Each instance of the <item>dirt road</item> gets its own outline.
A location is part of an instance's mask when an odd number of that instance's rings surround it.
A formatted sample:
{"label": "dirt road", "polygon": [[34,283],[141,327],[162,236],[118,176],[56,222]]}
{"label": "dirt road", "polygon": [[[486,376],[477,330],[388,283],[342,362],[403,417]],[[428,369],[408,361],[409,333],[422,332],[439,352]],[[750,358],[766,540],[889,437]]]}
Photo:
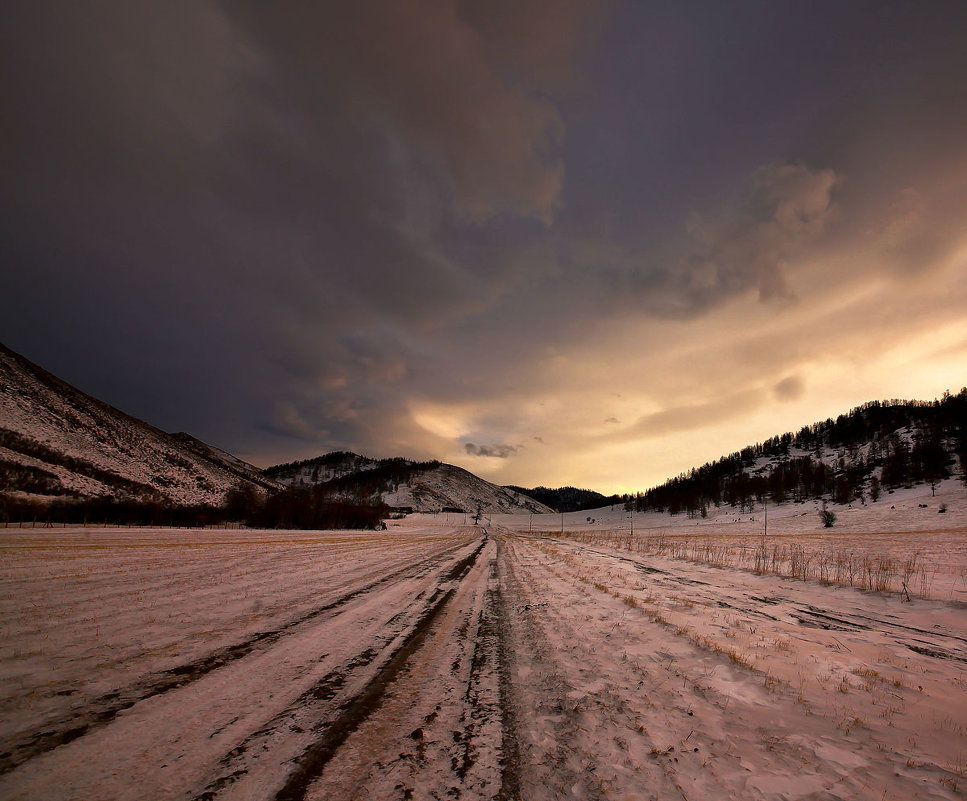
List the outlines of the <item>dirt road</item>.
{"label": "dirt road", "polygon": [[[894,598],[603,550],[491,529],[451,531],[411,550],[383,539],[355,557],[348,545],[335,567],[325,547],[310,551],[328,589],[306,595],[302,581],[281,585],[280,601],[261,626],[163,669],[102,668],[106,678],[68,696],[63,681],[34,686],[10,709],[26,709],[31,699],[47,699],[5,732],[0,761],[0,797],[12,799],[591,799],[962,798],[967,749],[964,665],[967,660],[967,611],[936,603],[903,604]],[[213,611],[227,598],[214,595]]]}

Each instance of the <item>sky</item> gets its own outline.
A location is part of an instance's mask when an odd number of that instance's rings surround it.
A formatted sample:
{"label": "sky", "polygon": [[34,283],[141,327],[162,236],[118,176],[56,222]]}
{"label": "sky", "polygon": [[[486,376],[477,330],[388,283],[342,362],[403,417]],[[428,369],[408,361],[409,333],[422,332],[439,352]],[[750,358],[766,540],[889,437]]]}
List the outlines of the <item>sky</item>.
{"label": "sky", "polygon": [[185,431],[262,467],[337,450],[448,461],[501,484],[588,487],[607,493],[642,490],[729,452],[877,399],[931,399],[967,385],[967,8],[964,2],[640,2],[561,0],[290,2],[39,2],[0,6],[0,341],[83,390],[166,431]]}

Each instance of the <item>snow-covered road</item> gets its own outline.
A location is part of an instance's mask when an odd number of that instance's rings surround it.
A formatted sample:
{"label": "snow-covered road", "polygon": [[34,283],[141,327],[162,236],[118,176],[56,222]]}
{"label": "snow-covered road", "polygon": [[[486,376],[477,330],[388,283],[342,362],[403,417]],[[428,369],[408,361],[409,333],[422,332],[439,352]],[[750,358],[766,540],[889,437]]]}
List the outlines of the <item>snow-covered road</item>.
{"label": "snow-covered road", "polygon": [[384,533],[312,532],[93,530],[2,532],[0,675],[0,799],[689,799],[955,799],[967,784],[967,609],[950,602],[915,600],[715,567],[576,541],[530,536],[504,529],[403,524]]}

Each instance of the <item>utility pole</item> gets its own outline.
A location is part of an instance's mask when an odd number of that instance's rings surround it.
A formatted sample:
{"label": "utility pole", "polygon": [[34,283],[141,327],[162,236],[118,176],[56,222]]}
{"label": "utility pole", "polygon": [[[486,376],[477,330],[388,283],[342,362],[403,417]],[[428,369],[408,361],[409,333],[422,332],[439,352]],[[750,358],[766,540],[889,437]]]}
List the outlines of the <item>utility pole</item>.
{"label": "utility pole", "polygon": [[564,514],[562,511],[561,516],[561,533],[563,536],[564,528]]}

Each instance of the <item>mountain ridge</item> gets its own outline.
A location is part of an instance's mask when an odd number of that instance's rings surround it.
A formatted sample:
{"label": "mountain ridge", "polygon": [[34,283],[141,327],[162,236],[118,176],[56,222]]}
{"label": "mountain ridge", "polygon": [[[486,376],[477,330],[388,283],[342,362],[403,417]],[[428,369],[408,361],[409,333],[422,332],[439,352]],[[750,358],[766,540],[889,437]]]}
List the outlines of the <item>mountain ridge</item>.
{"label": "mountain ridge", "polygon": [[0,343],[0,489],[38,498],[92,498],[101,497],[181,505],[220,504],[228,491],[242,484],[263,492],[279,487],[256,467],[186,434],[169,434],[82,391]]}
{"label": "mountain ridge", "polygon": [[395,509],[428,512],[504,513],[526,511],[540,514],[555,511],[550,507],[514,489],[493,484],[460,467],[437,461],[417,462],[400,457],[377,460],[348,451],[336,451],[314,458],[265,468],[265,474],[287,486],[314,486],[326,488],[336,499],[384,503]]}

